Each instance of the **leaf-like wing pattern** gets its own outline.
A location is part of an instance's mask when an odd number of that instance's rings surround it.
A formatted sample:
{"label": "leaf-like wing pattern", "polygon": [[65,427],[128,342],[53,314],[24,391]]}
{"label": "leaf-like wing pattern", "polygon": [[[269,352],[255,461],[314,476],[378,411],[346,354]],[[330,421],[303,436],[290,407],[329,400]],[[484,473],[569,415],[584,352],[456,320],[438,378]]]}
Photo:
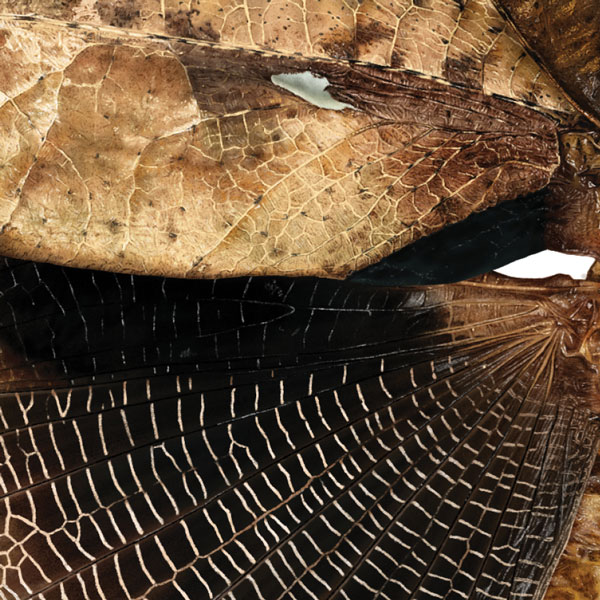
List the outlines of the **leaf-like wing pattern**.
{"label": "leaf-like wing pattern", "polygon": [[494,277],[461,284],[419,288],[373,288],[319,280],[251,279],[188,282],[139,278],[7,262],[0,276],[2,340],[0,555],[4,563],[1,592],[9,598],[324,598],[540,598],[567,536],[598,445],[598,429],[591,417],[597,391],[586,359],[597,284],[556,279],[542,286]]}
{"label": "leaf-like wing pattern", "polygon": [[[109,270],[194,277],[266,274],[345,276],[468,214],[545,187],[559,163],[556,128],[566,106],[505,28],[489,2],[472,1],[459,11],[456,3],[432,2],[429,8],[398,0],[387,8],[375,2],[342,4],[334,11],[309,3],[295,16],[279,2],[204,2],[185,7],[141,1],[122,3],[96,3],[96,8],[40,2],[0,2],[3,44],[0,63],[12,65],[0,74],[0,154],[3,168],[0,179],[0,250],[6,255]],[[314,106],[271,81],[273,75],[307,72],[328,80],[330,95],[349,106],[339,112]],[[395,30],[374,35],[386,22]]]}
{"label": "leaf-like wing pattern", "polygon": [[571,112],[569,105],[549,77],[523,48],[519,39],[498,12],[491,0],[465,0],[460,2],[437,0],[395,0],[388,2],[350,0],[341,4],[330,0],[311,0],[296,2],[285,0],[215,0],[210,2],[191,0],[183,5],[175,0],[99,0],[91,7],[88,2],[50,3],[44,0],[14,0],[4,5],[7,13],[33,15],[81,24],[115,27],[125,32],[150,33],[201,40],[206,42],[266,51],[342,60],[350,60],[413,71],[479,90],[489,95],[496,94],[528,102],[552,111]]}

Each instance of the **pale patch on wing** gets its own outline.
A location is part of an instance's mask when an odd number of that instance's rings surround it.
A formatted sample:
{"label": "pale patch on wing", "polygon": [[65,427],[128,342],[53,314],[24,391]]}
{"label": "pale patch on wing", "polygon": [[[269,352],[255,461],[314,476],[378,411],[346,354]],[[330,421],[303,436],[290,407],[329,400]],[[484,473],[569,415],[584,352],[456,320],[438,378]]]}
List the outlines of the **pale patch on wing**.
{"label": "pale patch on wing", "polygon": [[327,78],[315,75],[309,71],[298,73],[288,73],[276,74],[271,76],[271,81],[275,84],[319,107],[334,110],[342,110],[345,108],[355,108],[349,104],[340,102],[334,99],[326,89],[329,85]]}
{"label": "pale patch on wing", "polygon": [[585,279],[588,271],[594,262],[594,258],[581,256],[571,255],[555,251],[545,250],[510,263],[501,268],[496,270],[499,274],[517,278],[543,278],[552,276],[558,274],[566,274],[575,279]]}

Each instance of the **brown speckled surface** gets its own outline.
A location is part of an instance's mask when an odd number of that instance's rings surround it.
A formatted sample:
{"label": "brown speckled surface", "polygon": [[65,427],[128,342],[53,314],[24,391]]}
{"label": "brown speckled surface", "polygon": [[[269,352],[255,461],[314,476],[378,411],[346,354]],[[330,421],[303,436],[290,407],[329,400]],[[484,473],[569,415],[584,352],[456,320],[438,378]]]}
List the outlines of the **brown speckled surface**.
{"label": "brown speckled surface", "polygon": [[[341,277],[474,212],[546,186],[558,166],[557,123],[573,115],[558,89],[524,51],[488,0],[471,1],[462,11],[457,3],[397,1],[388,7],[376,3],[210,2],[182,4],[150,1],[44,3],[27,1],[0,3],[1,32],[0,63],[12,66],[0,73],[0,147],[6,164],[0,178],[0,249],[5,255],[118,271],[192,277],[275,274]],[[333,96],[353,106],[342,111],[321,110],[270,82],[271,74],[308,71],[328,79]]]}

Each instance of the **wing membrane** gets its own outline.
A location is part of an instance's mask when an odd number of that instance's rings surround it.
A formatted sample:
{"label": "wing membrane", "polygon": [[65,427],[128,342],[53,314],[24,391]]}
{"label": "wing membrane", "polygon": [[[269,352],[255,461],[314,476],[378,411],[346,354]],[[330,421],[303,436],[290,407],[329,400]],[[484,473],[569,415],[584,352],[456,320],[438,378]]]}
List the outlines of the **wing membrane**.
{"label": "wing membrane", "polygon": [[[187,17],[204,21],[177,35],[182,14],[167,2],[153,10],[143,1],[131,3],[131,19],[124,21],[100,4],[95,17],[54,5],[0,2],[1,26],[7,41],[0,52],[0,63],[10,65],[0,82],[0,148],[5,166],[0,182],[0,248],[4,255],[114,271],[190,277],[257,275],[315,275],[340,278],[472,213],[545,187],[559,164],[556,130],[560,114],[547,114],[559,92],[534,83],[525,92],[518,83],[526,56],[495,43],[505,35],[500,17],[487,2],[473,2],[462,12],[455,3],[437,2],[429,8],[402,1],[394,3],[395,38],[360,34],[382,20],[383,7],[368,3],[323,13],[314,5],[277,40],[281,3],[258,3],[260,14],[245,15],[245,2],[189,5]],[[340,111],[317,107],[273,82],[273,75],[306,74],[327,85],[327,93],[349,106]],[[332,26],[334,38],[344,29],[352,53],[340,53],[325,42],[307,41]],[[379,43],[407,44],[405,60],[385,60]],[[239,30],[252,30],[251,39],[233,40],[228,24],[235,13]],[[540,82],[539,73],[529,60],[524,77]],[[423,25],[438,17],[449,24],[439,30]],[[424,50],[440,48],[431,65]],[[260,43],[256,27],[267,32]],[[216,34],[209,40],[201,28]],[[484,82],[503,82],[498,88]]]}
{"label": "wing membrane", "polygon": [[208,282],[163,281],[10,263],[0,276],[3,291],[3,389],[0,404],[4,549],[10,561],[1,586],[13,597],[198,598],[436,598],[541,598],[549,571],[564,545],[597,445],[597,430],[580,399],[561,391],[556,375],[562,332],[555,313],[564,293],[560,283],[541,292],[523,285],[514,289],[503,279],[429,288],[381,289],[312,280],[261,279]]}
{"label": "wing membrane", "polygon": [[22,13],[59,21],[119,29],[123,34],[157,34],[194,39],[213,44],[242,47],[265,52],[273,51],[339,60],[358,60],[382,66],[411,70],[484,91],[534,103],[547,109],[569,112],[568,104],[546,74],[523,49],[518,39],[502,18],[490,0],[470,0],[462,4],[428,0],[420,4],[404,0],[395,0],[384,5],[378,2],[350,2],[343,4],[315,2],[293,5],[282,0],[258,0],[250,6],[241,0],[220,0],[210,3],[191,0],[184,8],[175,1],[141,0],[125,2],[100,2],[86,12],[79,7],[26,0],[17,0],[3,6],[7,13]]}

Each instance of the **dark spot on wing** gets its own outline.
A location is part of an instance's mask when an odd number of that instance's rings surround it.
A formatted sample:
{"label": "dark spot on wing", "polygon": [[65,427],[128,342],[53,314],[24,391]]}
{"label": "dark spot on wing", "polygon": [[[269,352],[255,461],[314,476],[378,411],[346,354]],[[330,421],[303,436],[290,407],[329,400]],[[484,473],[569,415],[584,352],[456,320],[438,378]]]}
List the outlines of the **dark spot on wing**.
{"label": "dark spot on wing", "polygon": [[95,8],[103,22],[115,27],[130,28],[141,18],[139,7],[139,3],[134,0],[117,0],[119,1],[98,0],[95,5]]}
{"label": "dark spot on wing", "polygon": [[389,40],[390,43],[393,38],[393,29],[379,22],[372,20],[363,20],[358,21],[356,32],[356,44],[362,46],[368,46],[373,43],[382,40]]}
{"label": "dark spot on wing", "polygon": [[481,88],[481,66],[480,62],[467,55],[456,57],[449,57],[446,61],[444,67],[444,72],[445,76],[450,82],[473,88]]}
{"label": "dark spot on wing", "polygon": [[342,59],[352,59],[356,58],[356,46],[352,37],[348,36],[344,36],[337,33],[327,39],[322,41],[320,45],[324,53],[325,53],[333,58]]}
{"label": "dark spot on wing", "polygon": [[220,39],[220,35],[213,27],[211,22],[206,17],[206,15],[202,15],[198,9],[188,10],[180,10],[176,12],[166,12],[166,23],[168,34],[178,37],[189,38],[218,42]]}

